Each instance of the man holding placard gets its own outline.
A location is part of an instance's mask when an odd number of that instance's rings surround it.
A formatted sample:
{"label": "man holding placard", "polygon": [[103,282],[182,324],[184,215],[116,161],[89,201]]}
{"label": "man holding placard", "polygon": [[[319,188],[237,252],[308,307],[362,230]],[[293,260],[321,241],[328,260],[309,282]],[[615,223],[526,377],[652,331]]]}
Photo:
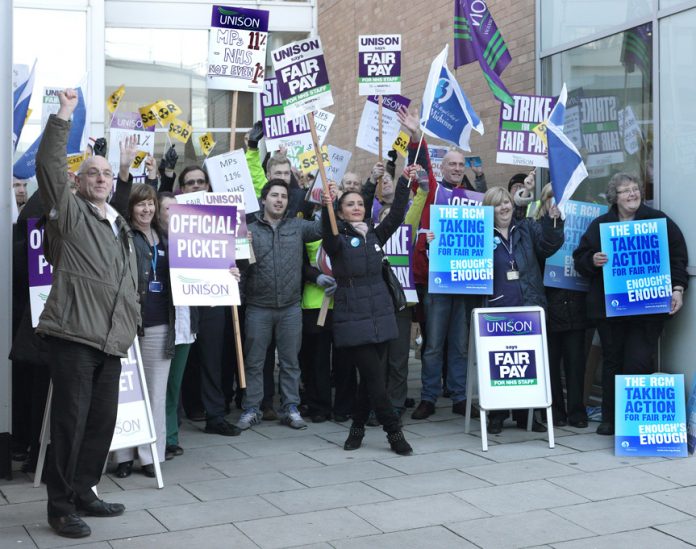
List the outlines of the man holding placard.
{"label": "man holding placard", "polygon": [[614,376],[618,374],[649,374],[655,371],[654,357],[665,320],[681,309],[688,280],[687,270],[688,258],[686,243],[678,226],[662,212],[646,206],[642,201],[642,184],[637,177],[624,173],[616,173],[608,183],[607,198],[611,206],[609,211],[595,219],[589,226],[573,255],[576,270],[590,280],[587,302],[588,317],[596,321],[604,356],[602,376],[602,421],[597,430],[597,434],[614,435]]}

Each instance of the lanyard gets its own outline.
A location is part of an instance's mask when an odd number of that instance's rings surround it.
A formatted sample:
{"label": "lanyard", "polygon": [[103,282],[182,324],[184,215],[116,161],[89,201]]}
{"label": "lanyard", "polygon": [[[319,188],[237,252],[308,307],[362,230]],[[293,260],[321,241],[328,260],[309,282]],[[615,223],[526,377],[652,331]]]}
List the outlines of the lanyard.
{"label": "lanyard", "polygon": [[515,260],[513,250],[512,229],[508,230],[509,248],[501,234],[500,239],[502,245],[507,252],[508,253],[511,270],[516,270],[515,264]]}
{"label": "lanyard", "polygon": [[151,228],[150,230],[151,235],[153,242],[153,252],[151,262],[152,268],[153,280],[156,281],[157,279],[157,274],[156,272],[158,257],[157,243],[155,241],[154,235]]}

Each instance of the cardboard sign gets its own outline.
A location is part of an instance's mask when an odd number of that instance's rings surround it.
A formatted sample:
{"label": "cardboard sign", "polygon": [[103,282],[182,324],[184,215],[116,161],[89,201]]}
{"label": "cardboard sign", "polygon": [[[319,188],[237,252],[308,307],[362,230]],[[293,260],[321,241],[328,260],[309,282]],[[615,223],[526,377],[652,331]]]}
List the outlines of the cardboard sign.
{"label": "cardboard sign", "polygon": [[[290,150],[302,146],[303,152],[313,146],[312,138],[307,117],[301,116],[295,119],[290,119],[285,116],[276,78],[267,78],[264,83],[264,90],[261,96],[262,122],[263,122],[265,142],[267,150],[271,152],[277,150],[282,146]],[[327,111],[317,110],[314,115],[317,134],[320,145],[323,143],[335,116]],[[292,166],[299,167],[294,162]]]}
{"label": "cardboard sign", "polygon": [[325,108],[333,105],[333,99],[321,43],[319,36],[294,42],[272,51],[272,59],[278,86],[286,118],[293,119],[321,108]]}
{"label": "cardboard sign", "polygon": [[475,350],[477,361],[479,400],[480,407],[486,410],[505,409],[538,408],[550,406],[551,400],[544,312],[540,307],[515,307],[511,308],[497,308],[475,309],[471,328],[475,333]]}
{"label": "cardboard sign", "polygon": [[208,157],[212,151],[216,144],[214,139],[212,133],[208,132],[198,137],[199,145],[204,156]]}
{"label": "cardboard sign", "polygon": [[493,291],[493,223],[494,209],[490,206],[445,206],[433,205],[430,209],[430,227],[436,238],[429,244],[429,280],[428,291],[432,293],[455,294],[475,294],[490,295]]}
{"label": "cardboard sign", "polygon": [[59,93],[65,89],[61,87],[44,87],[42,99],[41,126],[41,131],[43,131],[51,114],[56,114],[60,108]]}
{"label": "cardboard sign", "polygon": [[[328,145],[328,155],[330,164],[325,167],[328,180],[338,183],[342,180],[353,154],[349,151],[341,149],[332,145]],[[323,186],[321,173],[317,172],[315,180],[309,197],[309,201],[316,204],[322,204],[321,195]]]}
{"label": "cardboard sign", "polygon": [[120,102],[125,94],[125,86],[121,85],[118,89],[113,92],[106,100],[108,111],[113,114],[117,109]]}
{"label": "cardboard sign", "polygon": [[[317,157],[316,153],[314,149],[310,149],[299,156],[301,172],[306,174],[310,173],[319,168]],[[330,158],[327,146],[322,146],[321,149],[322,159],[325,167],[330,165]]]}
{"label": "cardboard sign", "polygon": [[[120,164],[120,149],[119,144],[131,136],[135,136],[137,141],[136,144],[139,151],[145,152],[154,156],[155,126],[144,127],[141,116],[137,113],[131,112],[117,112],[112,119],[111,126],[109,131],[110,139],[108,150],[108,159],[115,177],[117,176]],[[142,164],[137,168],[130,168],[131,176],[143,178],[145,175],[145,168]]]}
{"label": "cardboard sign", "polygon": [[513,94],[514,106],[501,102],[499,125],[498,144],[496,160],[499,163],[526,166],[534,166],[548,168],[546,141],[539,135],[537,126],[547,120],[556,102],[556,98]]}
{"label": "cardboard sign", "polygon": [[235,242],[237,227],[237,214],[235,206],[212,206],[175,204],[170,206],[169,237],[169,246],[170,278],[174,305],[201,306],[230,305],[241,305],[237,281],[229,272],[229,268],[235,266]]}
{"label": "cardboard sign", "polygon": [[609,206],[570,200],[566,204],[565,210],[564,235],[564,242],[561,248],[546,260],[544,271],[544,285],[550,287],[561,288],[585,292],[589,290],[589,280],[578,274],[574,267],[573,253],[590,223],[598,216],[607,212]]}
{"label": "cardboard sign", "polygon": [[29,292],[32,323],[32,327],[36,327],[51,289],[52,279],[52,267],[45,258],[43,248],[43,240],[44,228],[36,228],[39,218],[29,218],[27,221],[27,247]]}
{"label": "cardboard sign", "polygon": [[473,191],[469,191],[462,188],[457,188],[449,189],[443,185],[438,185],[435,194],[434,204],[441,205],[475,206],[481,206],[483,202],[483,198],[484,194]]}
{"label": "cardboard sign", "polygon": [[413,277],[412,262],[413,236],[411,225],[402,224],[384,245],[383,250],[389,261],[393,272],[401,284],[408,303],[418,303],[418,298]]}
{"label": "cardboard sign", "polygon": [[87,157],[87,153],[85,152],[68,155],[67,156],[68,171],[74,174],[77,174],[82,164]]}
{"label": "cardboard sign", "polygon": [[[369,96],[366,101],[361,118],[356,139],[356,146],[373,154],[379,155],[379,112],[377,96]],[[398,95],[392,95],[382,97],[382,129],[383,137],[382,141],[383,147],[382,156],[386,156],[400,132],[400,123],[396,114],[400,107],[408,108],[411,99]]]}
{"label": "cardboard sign", "polygon": [[268,31],[269,11],[214,5],[212,9],[211,24],[209,35],[207,85],[208,89],[234,90],[260,93],[263,89]]}
{"label": "cardboard sign", "polygon": [[237,232],[235,242],[235,259],[249,259],[251,256],[250,245],[246,220],[246,213],[244,207],[244,197],[242,192],[223,192],[219,193],[203,191],[187,193],[180,194],[175,197],[178,204],[206,205],[223,206],[235,206],[237,209]]}
{"label": "cardboard sign", "polygon": [[392,149],[393,149],[400,155],[405,158],[409,157],[408,156],[408,146],[410,142],[410,136],[404,131],[400,131],[392,145]]}
{"label": "cardboard sign", "polygon": [[243,148],[212,157],[207,158],[204,164],[207,170],[213,191],[230,193],[241,192],[244,197],[244,208],[246,213],[256,213],[260,208],[246,160]]}
{"label": "cardboard sign", "polygon": [[600,166],[605,166],[613,164],[620,164],[624,162],[624,156],[618,120],[618,100],[616,96],[603,96],[599,97],[580,97],[580,126],[582,137],[582,146],[587,152],[586,164],[588,169]]}
{"label": "cardboard sign", "polygon": [[153,111],[159,122],[163,127],[176,120],[176,119],[183,111],[171,100],[159,100],[154,104]]}
{"label": "cardboard sign", "polygon": [[655,374],[651,375],[616,375],[615,384],[615,456],[648,456],[687,457],[687,429],[685,407],[684,378],[683,374]]}
{"label": "cardboard sign", "polygon": [[155,108],[156,106],[156,102],[151,104],[140,107],[138,109],[143,127],[148,128],[156,126],[158,120],[157,119]]}
{"label": "cardboard sign", "polygon": [[441,181],[443,176],[442,175],[441,168],[442,162],[449,149],[448,147],[438,146],[434,146],[428,145],[428,151],[430,159],[431,167],[434,176],[437,181]]}
{"label": "cardboard sign", "polygon": [[174,139],[184,144],[188,142],[192,135],[193,131],[193,127],[189,124],[187,122],[176,119],[170,123],[168,133],[170,139]]}
{"label": "cardboard sign", "polygon": [[672,291],[666,218],[600,224],[600,236],[602,251],[608,255],[608,262],[603,268],[606,317],[669,313],[671,309],[671,297]]}
{"label": "cardboard sign", "polygon": [[359,35],[358,40],[358,71],[359,95],[393,95],[401,93],[401,35]]}

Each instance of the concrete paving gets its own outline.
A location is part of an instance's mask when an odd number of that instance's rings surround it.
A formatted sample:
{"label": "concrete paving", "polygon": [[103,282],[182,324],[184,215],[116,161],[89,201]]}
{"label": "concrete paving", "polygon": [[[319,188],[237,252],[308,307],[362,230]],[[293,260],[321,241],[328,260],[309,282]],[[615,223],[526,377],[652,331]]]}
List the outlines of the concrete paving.
{"label": "concrete paving", "polygon": [[[509,420],[501,434],[489,437],[489,451],[482,452],[478,421],[472,421],[472,433],[464,434],[464,418],[451,413],[451,400],[439,399],[437,413],[423,422],[404,417],[404,431],[415,455],[404,458],[391,453],[381,428],[369,428],[361,449],[347,453],[341,448],[350,425],[331,422],[312,424],[301,432],[267,421],[235,438],[204,434],[202,423],[183,422],[181,440],[185,454],[163,464],[165,488],[158,491],[154,481],[135,471],[128,480],[106,475],[98,488],[104,500],[126,503],[127,513],[112,519],[86,518],[93,532],[90,538],[75,541],[55,536],[45,521],[45,488],[33,489],[29,476],[17,473],[13,481],[0,481],[0,549],[68,547],[120,548],[271,548],[301,547],[317,549],[380,548],[484,548],[551,547],[560,549],[696,547],[696,466],[690,458],[676,459],[614,457],[613,438],[595,435],[593,422],[588,429],[556,428],[556,447],[550,450],[545,435],[518,430]],[[419,400],[419,361],[411,360],[409,395]],[[229,419],[234,421],[239,414],[236,410]]]}

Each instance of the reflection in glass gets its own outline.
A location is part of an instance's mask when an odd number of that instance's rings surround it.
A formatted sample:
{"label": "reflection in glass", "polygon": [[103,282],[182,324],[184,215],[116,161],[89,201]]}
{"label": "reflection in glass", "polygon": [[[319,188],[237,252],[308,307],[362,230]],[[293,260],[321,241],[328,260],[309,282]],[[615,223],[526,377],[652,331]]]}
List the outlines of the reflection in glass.
{"label": "reflection in glass", "polygon": [[542,94],[547,95],[558,94],[564,81],[569,90],[564,131],[574,143],[582,155],[590,175],[580,186],[573,199],[592,202],[604,202],[607,182],[614,173],[621,171],[637,174],[646,184],[646,200],[651,201],[653,197],[653,162],[652,63],[652,25],[648,24],[542,59]]}

